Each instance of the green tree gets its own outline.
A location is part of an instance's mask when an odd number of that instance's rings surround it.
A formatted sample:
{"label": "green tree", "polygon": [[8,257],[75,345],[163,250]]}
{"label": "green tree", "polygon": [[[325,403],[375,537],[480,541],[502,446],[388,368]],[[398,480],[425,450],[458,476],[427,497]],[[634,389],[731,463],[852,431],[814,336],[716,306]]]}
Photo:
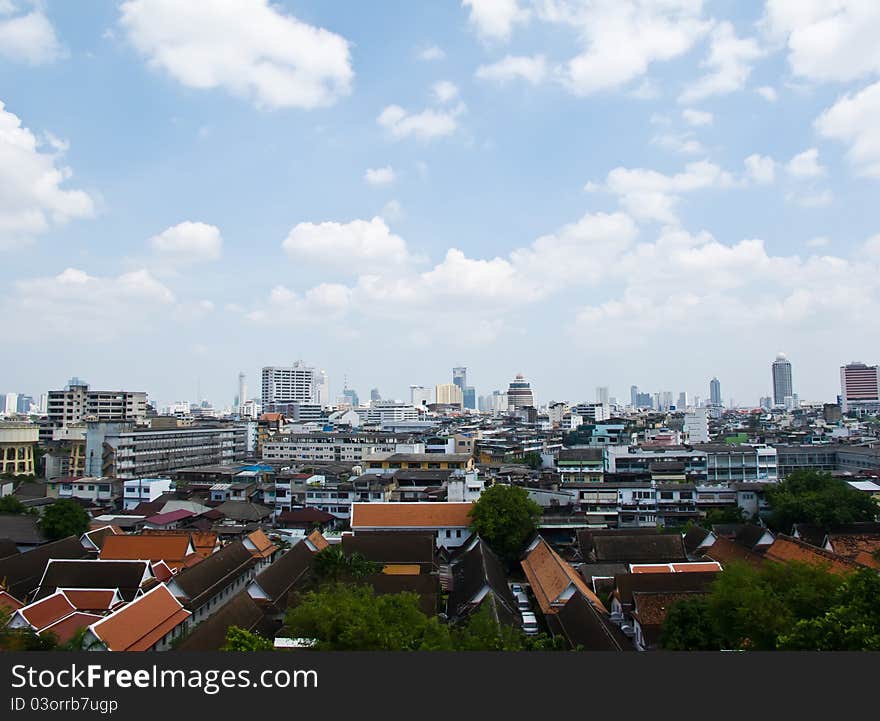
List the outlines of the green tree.
{"label": "green tree", "polygon": [[489,603],[485,603],[453,632],[453,642],[456,650],[463,651],[516,651],[523,650],[526,646],[526,636],[520,629],[498,622],[492,614]]}
{"label": "green tree", "polygon": [[742,508],[736,506],[720,509],[711,509],[706,512],[706,523],[710,526],[717,524],[727,524],[742,523],[746,521],[745,513]]}
{"label": "green tree", "polygon": [[80,536],[88,530],[89,524],[89,515],[81,506],[74,501],[67,499],[61,499],[46,508],[40,523],[44,535],[51,540],[55,540],[73,535]]}
{"label": "green tree", "polygon": [[274,651],[274,646],[273,641],[258,634],[253,633],[237,626],[230,626],[227,630],[224,644],[220,651],[238,652],[263,651]]}
{"label": "green tree", "polygon": [[448,629],[435,617],[428,617],[419,609],[419,595],[407,592],[377,595],[370,586],[330,583],[323,585],[319,590],[306,592],[297,604],[288,610],[286,617],[286,627],[291,636],[316,639],[316,650],[452,650],[452,645]]}
{"label": "green tree", "polygon": [[31,512],[16,496],[10,495],[0,497],[0,513],[13,514],[26,514]]}
{"label": "green tree", "polygon": [[541,516],[541,507],[530,498],[526,489],[518,486],[496,484],[486,490],[474,504],[470,512],[473,527],[476,532],[500,557],[509,563],[517,561],[528,543],[535,533]]}
{"label": "green tree", "polygon": [[824,614],[799,620],[789,632],[780,636],[778,647],[787,650],[815,650],[826,651],[843,650],[852,651],[865,650],[880,651],[880,576],[872,569],[861,569],[849,575],[837,589],[831,606]]}
{"label": "green tree", "polygon": [[360,553],[345,554],[340,544],[335,544],[326,547],[314,555],[312,562],[312,572],[320,582],[334,582],[346,580],[357,580],[382,571],[382,564],[366,560]]}
{"label": "green tree", "polygon": [[713,627],[709,613],[708,603],[705,596],[699,595],[693,598],[682,600],[674,604],[669,610],[661,632],[660,644],[663,649],[677,651],[697,650],[701,651],[720,650],[723,643]]}
{"label": "green tree", "polygon": [[543,463],[542,459],[540,454],[536,452],[530,452],[523,455],[522,462],[526,465],[528,465],[531,469],[536,470],[540,469]]}
{"label": "green tree", "polygon": [[766,497],[772,509],[771,526],[780,531],[789,533],[794,523],[809,523],[827,527],[848,523],[875,520],[880,508],[869,495],[856,490],[843,481],[835,478],[829,473],[809,470],[791,472],[783,481],[766,490]]}

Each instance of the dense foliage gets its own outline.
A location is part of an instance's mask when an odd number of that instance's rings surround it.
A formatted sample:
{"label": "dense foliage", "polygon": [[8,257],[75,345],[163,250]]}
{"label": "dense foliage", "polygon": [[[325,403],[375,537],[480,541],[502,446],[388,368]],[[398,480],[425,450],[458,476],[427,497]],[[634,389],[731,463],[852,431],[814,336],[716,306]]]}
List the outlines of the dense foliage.
{"label": "dense foliage", "polygon": [[69,499],[61,499],[46,508],[40,523],[41,528],[45,536],[50,540],[55,540],[67,537],[72,535],[79,536],[86,532],[89,527],[89,516],[82,506]]}
{"label": "dense foliage", "polygon": [[843,481],[835,478],[829,473],[808,470],[794,472],[786,476],[784,480],[767,489],[766,498],[772,509],[771,526],[779,531],[789,533],[794,523],[806,523],[815,524],[826,528],[841,524],[876,520],[880,508],[869,495],[856,490]]}
{"label": "dense foliage", "polygon": [[237,626],[230,626],[227,630],[225,644],[221,647],[221,651],[239,652],[262,651],[270,651],[274,650],[273,641],[258,634],[253,633]]}
{"label": "dense foliage", "polygon": [[327,547],[315,554],[312,563],[312,572],[319,581],[332,581],[355,580],[382,571],[382,564],[369,561],[359,553],[345,554],[340,544],[336,544]]}
{"label": "dense foliage", "polygon": [[470,512],[473,527],[477,534],[502,558],[509,563],[519,559],[526,545],[536,532],[538,522],[541,516],[541,507],[530,498],[526,489],[518,486],[496,484],[486,490],[474,504]]}

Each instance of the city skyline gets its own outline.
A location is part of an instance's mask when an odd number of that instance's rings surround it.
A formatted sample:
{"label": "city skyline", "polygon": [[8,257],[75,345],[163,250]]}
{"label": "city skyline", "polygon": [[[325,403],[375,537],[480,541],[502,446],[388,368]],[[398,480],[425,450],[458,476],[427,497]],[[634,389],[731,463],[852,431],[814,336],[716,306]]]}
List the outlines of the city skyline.
{"label": "city skyline", "polygon": [[[780,0],[743,4],[675,0],[644,7],[639,3],[542,2],[399,4],[392,19],[365,4],[228,0],[221,6],[137,0],[86,4],[0,1],[0,256],[7,272],[0,303],[15,350],[0,365],[0,390],[38,396],[78,372],[98,388],[142,388],[161,403],[200,396],[231,405],[239,370],[255,385],[260,367],[304,356],[328,372],[336,399],[343,376],[365,398],[372,387],[405,400],[408,386],[446,383],[450,368],[464,363],[477,396],[503,389],[518,372],[530,379],[538,399],[592,400],[598,386],[625,400],[628,387],[704,396],[711,376],[721,379],[725,397],[751,404],[772,392],[766,366],[781,348],[795,365],[795,391],[802,401],[836,399],[840,367],[854,359],[873,365],[880,359],[880,338],[870,330],[880,315],[880,228],[870,213],[880,175],[880,134],[873,119],[880,83],[873,38],[880,32],[880,5],[847,3],[797,12]],[[311,39],[314,64],[286,52],[303,33]],[[256,25],[279,42],[256,45],[244,29]],[[210,39],[197,31],[210,20]]]}

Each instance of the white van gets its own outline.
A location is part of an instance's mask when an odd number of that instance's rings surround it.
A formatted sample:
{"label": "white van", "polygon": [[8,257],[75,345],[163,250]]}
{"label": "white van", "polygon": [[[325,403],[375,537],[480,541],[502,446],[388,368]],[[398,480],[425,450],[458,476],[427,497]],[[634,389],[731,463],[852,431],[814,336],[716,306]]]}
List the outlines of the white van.
{"label": "white van", "polygon": [[536,616],[533,612],[524,612],[521,614],[523,623],[522,627],[525,634],[530,636],[539,634],[539,629]]}

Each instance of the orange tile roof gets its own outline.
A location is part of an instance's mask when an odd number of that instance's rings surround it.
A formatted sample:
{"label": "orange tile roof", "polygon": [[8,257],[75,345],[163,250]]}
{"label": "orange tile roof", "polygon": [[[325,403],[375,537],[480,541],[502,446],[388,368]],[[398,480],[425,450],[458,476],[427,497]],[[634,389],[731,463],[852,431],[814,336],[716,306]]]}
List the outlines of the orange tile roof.
{"label": "orange tile roof", "polygon": [[0,590],[0,608],[9,612],[13,612],[21,608],[26,605],[4,590]]}
{"label": "orange tile roof", "polygon": [[474,504],[470,503],[424,502],[402,503],[386,502],[388,503],[352,503],[351,528],[465,528],[471,525],[469,513]]}
{"label": "orange tile roof", "polygon": [[666,564],[632,564],[630,568],[630,572],[635,574],[654,573],[664,573],[709,572],[722,570],[720,563],[713,561],[709,562],[670,563]]}
{"label": "orange tile roof", "polygon": [[794,561],[798,561],[815,565],[828,565],[831,572],[838,573],[846,573],[858,569],[859,565],[827,550],[817,548],[797,539],[780,534],[766,552],[764,557],[768,560],[784,563]]}
{"label": "orange tile roof", "polygon": [[278,548],[268,537],[262,529],[258,529],[247,535],[247,537],[256,549],[251,551],[253,556],[264,559],[270,557]]}
{"label": "orange tile roof", "polygon": [[861,565],[880,570],[880,560],[871,553],[865,551],[861,551],[851,560]]}
{"label": "orange tile roof", "polygon": [[706,547],[702,550],[703,557],[720,563],[725,564],[735,561],[743,561],[757,567],[763,563],[764,556],[756,553],[739,544],[732,541],[726,538],[719,536],[710,546]]}
{"label": "orange tile roof", "polygon": [[30,625],[38,631],[60,620],[76,611],[75,607],[71,604],[63,593],[57,591],[42,600],[21,608],[19,612]]}
{"label": "orange tile roof", "polygon": [[330,545],[324,536],[318,530],[314,530],[306,537],[315,547],[319,552]]}
{"label": "orange tile roof", "polygon": [[193,532],[191,536],[194,547],[199,554],[205,557],[212,555],[215,551],[217,544],[218,535],[214,532]]}
{"label": "orange tile roof", "polygon": [[556,553],[543,538],[538,537],[537,541],[521,563],[543,614],[556,614],[560,607],[556,606],[560,597],[572,584],[598,611],[607,612],[603,604],[576,570]]}
{"label": "orange tile roof", "polygon": [[831,533],[827,536],[833,552],[847,559],[856,561],[858,556],[866,553],[869,557],[880,550],[880,534],[837,534]]}
{"label": "orange tile roof", "polygon": [[105,540],[99,556],[100,560],[137,560],[164,561],[173,569],[182,567],[185,563],[185,559],[194,552],[189,535],[154,535],[135,535],[109,536]]}
{"label": "orange tile roof", "polygon": [[100,615],[79,612],[75,612],[40,631],[40,635],[51,633],[57,637],[58,643],[64,644],[71,640],[78,631],[89,626],[102,618]]}
{"label": "orange tile roof", "polygon": [[182,623],[191,615],[179,602],[163,583],[114,613],[95,623],[90,628],[93,634],[102,641],[109,651],[143,651],[148,650],[169,632]]}
{"label": "orange tile roof", "polygon": [[168,580],[173,576],[173,572],[166,562],[160,561],[152,564],[152,571],[156,578],[160,582],[164,582]]}
{"label": "orange tile roof", "polygon": [[115,589],[103,589],[97,590],[93,589],[81,590],[63,589],[64,594],[72,605],[78,610],[109,610],[117,599],[117,595]]}

